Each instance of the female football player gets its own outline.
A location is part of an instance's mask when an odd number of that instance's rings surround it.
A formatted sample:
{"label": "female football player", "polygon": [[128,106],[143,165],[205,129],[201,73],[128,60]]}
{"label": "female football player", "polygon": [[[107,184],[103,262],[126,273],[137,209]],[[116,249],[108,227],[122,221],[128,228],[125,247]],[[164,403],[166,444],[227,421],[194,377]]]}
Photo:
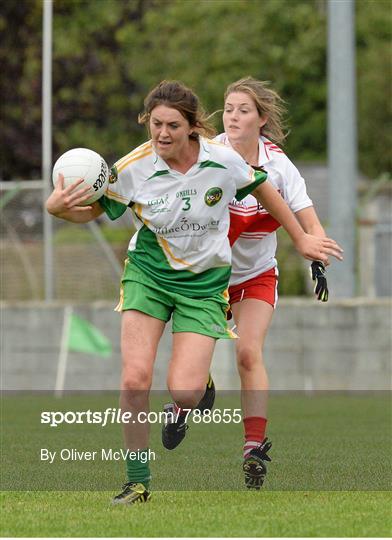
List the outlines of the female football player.
{"label": "female football player", "polygon": [[[299,252],[306,258],[327,261],[329,254],[341,259],[341,249],[333,240],[314,236],[305,233],[282,198],[266,179],[266,173],[254,171],[236,151],[206,139],[214,133],[200,107],[197,96],[180,82],[164,80],[147,95],[140,121],[147,126],[151,139],[120,159],[112,169],[111,182],[105,194],[97,203],[82,207],[88,188],[76,190],[82,179],[65,189],[61,177],[47,203],[47,209],[53,215],[74,222],[86,222],[98,217],[104,210],[111,219],[116,219],[131,207],[137,226],[137,232],[130,241],[118,308],[122,313],[121,348],[122,352],[121,409],[132,413],[132,419],[137,421],[139,413],[148,411],[148,400],[157,348],[167,321],[172,318],[173,344],[167,379],[168,387],[180,411],[173,430],[168,430],[165,436],[166,447],[173,447],[184,437],[186,426],[181,409],[195,408],[203,394],[216,339],[234,337],[226,324],[227,290],[231,268],[231,251],[228,238],[229,222],[229,204],[235,196],[239,201],[250,193],[285,227]],[[130,504],[150,499],[150,472],[148,460],[127,459],[128,481],[112,502]],[[146,422],[124,424],[125,448],[146,455],[149,444],[149,428]]]}
{"label": "female football player", "polygon": [[[232,247],[232,271],[229,288],[231,309],[239,338],[236,342],[237,365],[241,381],[241,394],[245,440],[243,452],[244,462],[245,482],[248,488],[260,489],[266,473],[265,461],[270,461],[267,452],[272,444],[266,440],[268,378],[264,364],[263,347],[277,301],[278,270],[275,255],[277,246],[276,231],[280,225],[279,221],[250,193],[239,201],[236,197],[230,204],[230,227],[229,236]],[[218,136],[217,140],[234,149],[255,169],[267,171],[269,182],[275,187],[297,218],[304,231],[319,237],[326,236],[306,190],[305,182],[296,168],[279,146],[285,138],[282,122],[284,108],[282,98],[264,82],[247,77],[229,85],[225,93],[223,119],[225,132]],[[312,277],[316,284],[315,291],[319,300],[327,302],[328,294],[324,263],[328,260],[316,257],[311,266]]]}

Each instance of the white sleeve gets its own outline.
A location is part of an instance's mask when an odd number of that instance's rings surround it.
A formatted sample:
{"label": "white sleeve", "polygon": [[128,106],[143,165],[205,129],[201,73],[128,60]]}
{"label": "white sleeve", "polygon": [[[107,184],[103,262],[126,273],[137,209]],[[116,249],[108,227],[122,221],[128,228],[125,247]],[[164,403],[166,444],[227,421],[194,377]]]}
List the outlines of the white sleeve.
{"label": "white sleeve", "polygon": [[295,213],[307,207],[313,206],[313,203],[307,194],[305,180],[300,174],[298,170],[290,160],[285,155],[285,164],[284,171],[282,171],[284,184],[284,198],[291,210]]}
{"label": "white sleeve", "polygon": [[111,169],[111,173],[109,183],[106,194],[107,197],[125,205],[127,205],[133,200],[135,193],[135,182],[133,176],[128,168],[118,171],[118,170],[115,164]]}

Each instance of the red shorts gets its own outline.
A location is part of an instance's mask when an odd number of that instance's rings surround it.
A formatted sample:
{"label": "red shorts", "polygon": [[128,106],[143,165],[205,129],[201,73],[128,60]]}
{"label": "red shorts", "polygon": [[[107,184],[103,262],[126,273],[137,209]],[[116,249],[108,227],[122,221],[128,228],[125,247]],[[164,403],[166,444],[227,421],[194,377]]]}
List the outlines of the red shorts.
{"label": "red shorts", "polygon": [[275,308],[276,306],[278,295],[277,291],[278,279],[278,269],[275,267],[249,280],[233,286],[229,287],[229,293],[230,297],[229,301],[231,305],[248,298],[261,300],[266,302]]}

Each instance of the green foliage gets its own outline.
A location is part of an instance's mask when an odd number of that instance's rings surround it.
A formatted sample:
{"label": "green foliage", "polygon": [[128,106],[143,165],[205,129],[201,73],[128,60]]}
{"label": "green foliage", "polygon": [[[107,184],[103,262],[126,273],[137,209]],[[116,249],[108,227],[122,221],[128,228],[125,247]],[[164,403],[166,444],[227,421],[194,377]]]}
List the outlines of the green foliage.
{"label": "green foliage", "polygon": [[0,79],[0,87],[2,106],[2,114],[0,148],[0,179],[29,178],[36,178],[40,176],[41,162],[41,41],[41,22],[42,14],[39,1],[35,0],[31,2],[3,2],[0,14],[0,27],[2,39],[0,46],[0,60],[2,75]]}
{"label": "green foliage", "polygon": [[392,5],[390,0],[357,0],[357,54],[359,141],[359,163],[362,170],[374,178],[378,177],[383,173],[392,171],[392,99],[391,87],[392,75],[391,50],[392,26]]}
{"label": "green foliage", "polygon": [[[210,111],[223,108],[223,92],[227,84],[247,74],[265,80],[270,80],[280,93],[295,106],[290,111],[294,133],[288,151],[298,153],[299,148],[305,149],[307,157],[319,157],[325,147],[325,126],[320,132],[319,109],[323,110],[323,119],[325,124],[325,18],[312,0],[294,4],[291,0],[258,1],[249,0],[229,2],[194,2],[189,10],[190,3],[181,1],[167,2],[159,11],[153,10],[148,13],[145,20],[145,32],[139,35],[141,48],[154,51],[154,62],[144,65],[135,63],[133,75],[146,83],[146,90],[162,78],[179,78],[198,91],[202,100]],[[190,43],[189,27],[200,29]],[[162,74],[162,64],[166,68]]]}
{"label": "green foliage", "polygon": [[[223,92],[227,84],[247,74],[270,82],[287,102],[290,133],[285,150],[295,160],[326,159],[326,0],[164,0],[55,0],[54,5],[53,50],[53,157],[74,146],[87,146],[101,153],[112,163],[146,138],[145,129],[136,123],[146,92],[164,78],[180,79],[195,89],[210,112],[221,108]],[[0,174],[2,178],[38,178],[41,170],[41,98],[42,0],[32,0],[21,2],[5,2],[0,17],[3,40],[0,49],[2,70],[1,89],[4,102]],[[390,170],[391,122],[391,73],[390,50],[392,13],[390,0],[358,0],[356,4],[358,89],[359,159],[362,171],[373,177]],[[217,128],[222,129],[217,115]]]}

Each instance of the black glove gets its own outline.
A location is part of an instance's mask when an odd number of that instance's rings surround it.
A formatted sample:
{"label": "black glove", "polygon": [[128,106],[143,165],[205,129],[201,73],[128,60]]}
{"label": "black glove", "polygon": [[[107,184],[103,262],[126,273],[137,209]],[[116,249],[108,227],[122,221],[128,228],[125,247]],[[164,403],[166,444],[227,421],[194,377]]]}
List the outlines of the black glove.
{"label": "black glove", "polygon": [[323,302],[328,302],[328,289],[326,276],[326,272],[324,264],[320,261],[312,261],[310,268],[311,279],[315,282],[314,292],[317,297],[317,299]]}

